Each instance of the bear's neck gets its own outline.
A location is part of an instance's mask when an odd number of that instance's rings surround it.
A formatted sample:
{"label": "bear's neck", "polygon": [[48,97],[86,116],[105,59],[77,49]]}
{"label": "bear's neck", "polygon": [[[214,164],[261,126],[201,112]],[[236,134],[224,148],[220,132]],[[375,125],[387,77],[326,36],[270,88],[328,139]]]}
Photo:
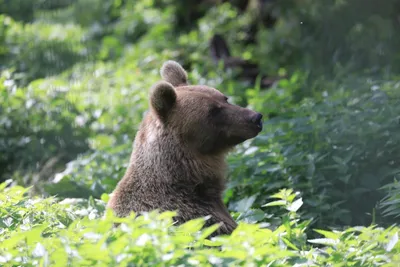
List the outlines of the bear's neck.
{"label": "bear's neck", "polygon": [[225,176],[226,170],[225,153],[213,155],[206,155],[194,152],[188,147],[184,145],[180,139],[172,133],[165,130],[156,129],[144,126],[139,131],[135,139],[134,150],[131,157],[131,161],[130,172],[134,179],[139,179],[144,181],[148,184],[161,185],[172,187],[176,187],[179,191],[186,190],[193,192],[198,190],[207,195],[204,197],[220,197],[225,186]]}

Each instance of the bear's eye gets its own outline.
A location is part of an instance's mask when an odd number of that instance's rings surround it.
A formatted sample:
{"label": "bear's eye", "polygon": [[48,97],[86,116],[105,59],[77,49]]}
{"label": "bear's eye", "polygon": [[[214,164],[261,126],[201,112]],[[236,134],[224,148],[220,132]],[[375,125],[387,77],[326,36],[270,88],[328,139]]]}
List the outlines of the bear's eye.
{"label": "bear's eye", "polygon": [[228,102],[228,97],[224,96],[225,103],[226,102]]}

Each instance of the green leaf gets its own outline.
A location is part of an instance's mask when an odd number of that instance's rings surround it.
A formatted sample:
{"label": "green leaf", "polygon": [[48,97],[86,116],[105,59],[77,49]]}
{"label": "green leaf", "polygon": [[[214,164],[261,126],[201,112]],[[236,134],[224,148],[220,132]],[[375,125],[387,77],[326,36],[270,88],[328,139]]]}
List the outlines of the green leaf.
{"label": "green leaf", "polygon": [[182,224],[178,227],[178,231],[180,231],[184,233],[191,234],[197,232],[201,230],[205,223],[205,221],[203,218],[200,218],[196,219],[190,220]]}
{"label": "green leaf", "polygon": [[297,212],[303,204],[302,198],[298,198],[300,199],[295,200],[293,203],[289,204],[287,208],[288,210],[293,212]]}
{"label": "green leaf", "polygon": [[273,201],[269,203],[262,205],[262,207],[278,206],[284,206],[288,203],[286,201],[282,200],[276,200],[278,201]]}
{"label": "green leaf", "polygon": [[326,238],[318,238],[316,239],[311,239],[307,240],[309,243],[325,245],[329,246],[336,245],[340,242],[339,241],[334,239]]}
{"label": "green leaf", "polygon": [[340,234],[338,233],[333,232],[319,229],[315,229],[314,231],[320,234],[329,239],[333,239],[335,240],[340,238]]}
{"label": "green leaf", "polygon": [[396,232],[391,238],[387,244],[385,248],[387,252],[389,252],[395,247],[398,242],[399,238],[398,236],[398,232]]}
{"label": "green leaf", "polygon": [[221,226],[219,224],[215,224],[213,225],[208,227],[203,230],[199,238],[199,240],[203,240],[210,236],[213,233]]}
{"label": "green leaf", "polygon": [[245,212],[249,210],[253,204],[256,199],[256,195],[254,195],[247,198],[245,198],[241,200],[236,203],[236,210],[239,212]]}

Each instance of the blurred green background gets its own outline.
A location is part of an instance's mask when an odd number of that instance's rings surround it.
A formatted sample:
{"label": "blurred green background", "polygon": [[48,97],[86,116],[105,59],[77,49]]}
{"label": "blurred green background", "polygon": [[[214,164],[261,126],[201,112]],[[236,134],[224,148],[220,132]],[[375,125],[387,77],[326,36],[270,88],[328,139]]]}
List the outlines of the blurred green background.
{"label": "blurred green background", "polygon": [[178,60],[188,71],[191,83],[213,86],[232,97],[231,102],[257,110],[265,115],[265,128],[260,136],[241,145],[229,157],[229,181],[224,200],[237,220],[265,222],[279,225],[279,210],[262,208],[280,188],[291,188],[299,192],[304,202],[301,214],[304,219],[312,219],[314,227],[342,227],[351,225],[394,224],[400,214],[400,112],[400,33],[400,0],[257,0],[251,1],[185,0],[30,0],[0,0],[0,182],[10,179],[19,184],[33,187],[36,194],[64,197],[100,198],[103,193],[111,193],[127,167],[136,130],[148,105],[148,89],[160,79],[159,68],[166,59]]}

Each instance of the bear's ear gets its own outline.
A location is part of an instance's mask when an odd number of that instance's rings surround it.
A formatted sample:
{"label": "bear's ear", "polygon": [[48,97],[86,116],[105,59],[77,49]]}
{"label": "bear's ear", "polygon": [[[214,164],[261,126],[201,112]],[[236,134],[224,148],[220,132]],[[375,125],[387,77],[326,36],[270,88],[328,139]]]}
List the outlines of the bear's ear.
{"label": "bear's ear", "polygon": [[150,103],[155,112],[163,119],[165,119],[170,111],[174,105],[176,101],[177,96],[174,87],[170,83],[162,81],[153,86],[150,93]]}
{"label": "bear's ear", "polygon": [[164,63],[160,70],[160,73],[163,79],[171,84],[176,87],[179,86],[188,85],[188,79],[186,71],[183,68],[180,64],[174,61],[170,60]]}

